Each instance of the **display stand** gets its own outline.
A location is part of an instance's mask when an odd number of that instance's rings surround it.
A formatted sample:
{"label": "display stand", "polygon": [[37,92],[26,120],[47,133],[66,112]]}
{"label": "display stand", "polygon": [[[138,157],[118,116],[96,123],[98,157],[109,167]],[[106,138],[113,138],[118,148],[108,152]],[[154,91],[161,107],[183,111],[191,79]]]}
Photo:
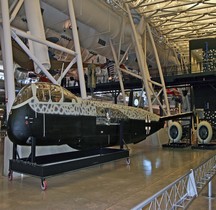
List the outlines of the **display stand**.
{"label": "display stand", "polygon": [[214,143],[210,143],[208,144],[200,144],[194,145],[190,148],[195,149],[210,150],[216,150],[216,144]]}
{"label": "display stand", "polygon": [[13,158],[9,160],[9,172],[8,176],[9,180],[13,180],[13,172],[17,172],[22,174],[26,174],[36,176],[41,178],[41,189],[46,191],[47,187],[47,183],[45,178],[51,176],[59,174],[66,172],[75,170],[111,161],[117,160],[122,158],[126,158],[126,163],[130,165],[129,150],[127,149],[123,149],[124,140],[123,139],[123,126],[120,122],[120,149],[114,148],[104,148],[85,150],[80,151],[68,152],[53,154],[38,156],[36,156],[36,140],[33,138],[31,138],[31,152],[29,156],[24,158],[20,158],[17,149],[17,145],[13,143]]}
{"label": "display stand", "polygon": [[189,143],[185,143],[179,142],[181,143],[173,143],[163,144],[162,147],[165,148],[185,148],[191,146],[191,144]]}

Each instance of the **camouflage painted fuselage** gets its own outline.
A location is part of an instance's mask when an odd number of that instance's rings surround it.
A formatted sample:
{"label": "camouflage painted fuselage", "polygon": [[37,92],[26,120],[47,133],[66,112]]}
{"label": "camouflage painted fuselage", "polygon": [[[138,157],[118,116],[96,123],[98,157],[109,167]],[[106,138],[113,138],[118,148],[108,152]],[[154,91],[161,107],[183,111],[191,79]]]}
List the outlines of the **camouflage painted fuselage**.
{"label": "camouflage painted fuselage", "polygon": [[120,130],[122,129],[123,140],[127,143],[136,143],[141,141],[164,126],[164,122],[160,121],[160,117],[142,109],[108,103],[82,99],[74,96],[71,102],[43,102],[39,101],[33,95],[33,97],[24,102],[12,107],[8,122],[8,133],[10,140],[19,145],[29,145],[28,137],[34,137],[36,140],[36,145],[56,145],[67,144],[76,149],[83,149],[103,147],[118,145],[120,140]]}

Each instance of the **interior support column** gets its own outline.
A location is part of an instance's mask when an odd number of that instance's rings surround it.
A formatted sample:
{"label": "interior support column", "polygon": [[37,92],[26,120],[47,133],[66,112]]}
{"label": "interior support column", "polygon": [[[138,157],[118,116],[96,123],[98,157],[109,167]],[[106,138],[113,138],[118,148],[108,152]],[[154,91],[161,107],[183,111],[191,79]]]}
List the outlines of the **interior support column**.
{"label": "interior support column", "polygon": [[[11,34],[10,29],[9,12],[9,8],[8,1],[2,0],[1,1],[2,22],[3,28],[1,28],[1,44],[3,44],[3,56],[4,60],[3,64],[4,66],[5,80],[6,99],[6,103],[7,119],[15,97],[15,90],[13,62],[12,51]],[[5,138],[4,147],[4,161],[3,174],[7,176],[9,164],[9,160],[11,156],[13,150],[13,146],[11,142],[9,141],[8,137]]]}
{"label": "interior support column", "polygon": [[165,83],[162,70],[158,54],[156,47],[151,31],[149,24],[147,22],[147,27],[149,34],[151,42],[154,52],[158,68],[159,73],[162,86],[164,96],[165,104],[167,109],[167,113],[164,114],[169,115],[170,115],[170,109],[167,95]]}
{"label": "interior support column", "polygon": [[[43,21],[41,9],[40,2],[39,0],[33,0],[35,1],[29,0],[25,0],[24,3],[26,16],[27,20],[28,28],[30,32],[31,35],[35,36],[44,40],[46,40],[45,34]],[[45,68],[47,70],[49,70],[51,66],[48,52],[48,47],[45,45],[37,42],[33,42],[29,40],[28,39],[30,48],[32,52],[38,59]],[[34,62],[35,71],[36,73],[40,73],[41,72],[41,68],[37,65]]]}
{"label": "interior support column", "polygon": [[130,12],[128,4],[126,3],[125,5],[126,7],[130,22],[132,29],[134,40],[135,42],[136,54],[139,66],[141,71],[144,84],[147,97],[148,100],[149,110],[152,114],[153,113],[153,109],[152,104],[150,91],[148,83],[148,79],[149,75],[147,65],[145,64],[145,60],[143,50],[141,44],[139,43],[138,36],[133,20]]}
{"label": "interior support column", "polygon": [[72,26],[72,30],[74,42],[75,50],[77,54],[77,63],[79,79],[79,83],[80,87],[81,95],[82,98],[86,98],[87,96],[86,92],[86,88],[84,76],[83,66],[81,52],[79,38],[78,34],[76,21],[74,9],[73,2],[73,0],[68,0],[68,5],[70,18]]}

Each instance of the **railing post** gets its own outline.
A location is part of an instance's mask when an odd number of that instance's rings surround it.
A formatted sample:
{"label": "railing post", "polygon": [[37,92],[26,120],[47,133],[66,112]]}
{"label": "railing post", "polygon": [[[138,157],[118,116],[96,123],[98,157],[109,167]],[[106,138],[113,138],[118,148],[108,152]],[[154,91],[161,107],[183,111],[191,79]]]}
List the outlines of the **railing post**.
{"label": "railing post", "polygon": [[208,198],[212,198],[212,181],[213,180],[209,181],[208,186]]}
{"label": "railing post", "polygon": [[205,196],[209,199],[214,199],[215,197],[215,196],[212,191],[212,181],[211,179],[208,183],[208,193],[206,194],[202,194]]}

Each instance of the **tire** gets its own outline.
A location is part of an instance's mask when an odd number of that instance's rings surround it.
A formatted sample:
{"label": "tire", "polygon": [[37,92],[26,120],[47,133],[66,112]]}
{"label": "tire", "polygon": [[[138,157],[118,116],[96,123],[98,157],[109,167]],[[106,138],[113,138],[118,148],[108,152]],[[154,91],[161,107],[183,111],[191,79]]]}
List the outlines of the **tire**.
{"label": "tire", "polygon": [[127,158],[126,159],[126,164],[129,165],[130,165],[131,161],[129,157]]}
{"label": "tire", "polygon": [[205,121],[202,121],[198,124],[197,129],[197,136],[199,143],[206,144],[208,144],[212,139],[213,134],[213,130],[211,124],[209,122]]}
{"label": "tire", "polygon": [[45,179],[41,179],[41,188],[44,192],[47,188],[49,186],[47,185],[47,181]]}
{"label": "tire", "polygon": [[168,134],[170,141],[171,139],[172,144],[173,142],[176,143],[180,141],[182,137],[182,127],[180,123],[176,122],[171,122],[169,125],[168,130]]}

